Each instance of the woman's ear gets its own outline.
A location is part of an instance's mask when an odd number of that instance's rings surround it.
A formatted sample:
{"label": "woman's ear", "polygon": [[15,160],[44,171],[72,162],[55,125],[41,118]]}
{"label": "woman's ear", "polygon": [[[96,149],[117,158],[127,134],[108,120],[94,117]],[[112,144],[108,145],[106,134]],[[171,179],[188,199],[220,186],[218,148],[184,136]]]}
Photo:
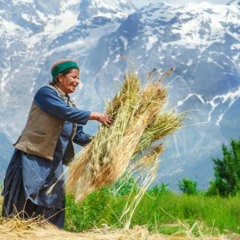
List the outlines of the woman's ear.
{"label": "woman's ear", "polygon": [[63,74],[60,73],[58,76],[58,81],[61,82],[62,82],[63,78]]}

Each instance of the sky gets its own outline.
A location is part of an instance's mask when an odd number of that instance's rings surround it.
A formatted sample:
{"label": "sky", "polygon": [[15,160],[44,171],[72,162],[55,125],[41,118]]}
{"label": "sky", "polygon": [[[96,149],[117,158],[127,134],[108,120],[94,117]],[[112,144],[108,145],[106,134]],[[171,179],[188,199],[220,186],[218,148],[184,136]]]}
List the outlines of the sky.
{"label": "sky", "polygon": [[184,5],[188,3],[196,3],[207,2],[215,4],[225,4],[231,1],[229,0],[197,0],[161,0],[131,0],[134,4],[137,7],[141,7],[148,4],[153,3],[161,2],[169,4]]}

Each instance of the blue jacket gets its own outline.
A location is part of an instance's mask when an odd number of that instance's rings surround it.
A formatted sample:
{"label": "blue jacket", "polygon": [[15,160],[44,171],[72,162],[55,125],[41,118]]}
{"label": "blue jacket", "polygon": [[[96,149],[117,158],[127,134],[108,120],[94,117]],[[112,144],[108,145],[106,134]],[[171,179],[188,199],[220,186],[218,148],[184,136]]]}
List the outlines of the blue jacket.
{"label": "blue jacket", "polygon": [[75,107],[75,105],[68,95],[67,96],[60,90],[52,86],[45,86],[40,88],[36,94],[30,110],[26,125],[17,141],[14,145],[16,148],[26,153],[39,156],[49,160],[53,160],[54,151],[63,126],[64,122],[68,121],[73,123],[73,129],[71,139],[69,139],[69,143],[63,159],[63,164],[68,164],[74,155],[74,151],[73,142],[74,142],[80,145],[84,145],[91,141],[91,136],[83,131],[83,125],[85,125],[89,119],[90,111],[80,110]]}

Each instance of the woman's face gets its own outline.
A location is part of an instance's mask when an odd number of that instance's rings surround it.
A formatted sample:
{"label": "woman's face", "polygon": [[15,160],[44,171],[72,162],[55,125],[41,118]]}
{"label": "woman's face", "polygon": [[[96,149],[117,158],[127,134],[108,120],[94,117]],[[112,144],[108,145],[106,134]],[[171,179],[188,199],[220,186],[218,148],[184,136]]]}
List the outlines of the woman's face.
{"label": "woman's face", "polygon": [[64,75],[60,73],[58,79],[59,80],[57,85],[64,93],[68,94],[73,93],[76,89],[76,88],[79,84],[79,77],[80,73],[79,70],[75,69],[72,69],[68,74]]}

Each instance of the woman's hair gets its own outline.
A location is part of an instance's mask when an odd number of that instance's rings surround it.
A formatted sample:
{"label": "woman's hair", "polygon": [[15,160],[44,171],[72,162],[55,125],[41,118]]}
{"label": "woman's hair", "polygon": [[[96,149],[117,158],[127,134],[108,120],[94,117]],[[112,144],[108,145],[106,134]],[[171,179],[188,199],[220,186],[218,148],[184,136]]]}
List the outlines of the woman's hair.
{"label": "woman's hair", "polygon": [[73,69],[72,67],[72,69],[68,69],[58,74],[55,78],[50,81],[49,80],[49,85],[53,85],[52,86],[56,85],[56,84],[59,80],[59,74],[63,74],[61,75],[65,76],[70,73]]}

